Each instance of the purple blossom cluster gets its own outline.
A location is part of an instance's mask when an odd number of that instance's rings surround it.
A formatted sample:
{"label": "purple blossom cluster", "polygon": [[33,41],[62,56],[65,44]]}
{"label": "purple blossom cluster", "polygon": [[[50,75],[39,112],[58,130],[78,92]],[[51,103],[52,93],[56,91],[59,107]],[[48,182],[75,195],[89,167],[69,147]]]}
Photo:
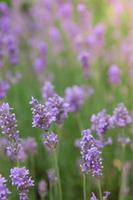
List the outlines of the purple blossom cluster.
{"label": "purple blossom cluster", "polygon": [[6,81],[0,81],[0,100],[4,98],[6,96],[8,89],[9,91],[10,86],[8,82]]}
{"label": "purple blossom cluster", "polygon": [[8,200],[8,197],[11,192],[9,190],[6,185],[6,181],[7,182],[5,178],[0,174],[0,199],[3,200]]}
{"label": "purple blossom cluster", "polygon": [[83,104],[85,100],[84,89],[82,87],[78,86],[74,86],[72,87],[68,87],[65,91],[65,101],[69,104],[70,110],[70,112],[78,112]]}
{"label": "purple blossom cluster", "polygon": [[28,170],[24,167],[18,168],[20,167],[15,167],[11,169],[10,172],[10,177],[12,181],[12,185],[16,186],[18,191],[19,191],[19,194],[20,200],[28,200],[28,196],[29,188],[34,186],[34,182],[31,178],[30,176],[29,178],[29,170]]}
{"label": "purple blossom cluster", "polygon": [[97,114],[93,114],[91,118],[91,122],[92,126],[91,124],[91,128],[94,132],[95,130],[98,135],[99,135],[103,134],[109,129],[112,127],[112,123],[111,116],[107,114],[106,110],[105,109],[103,110],[96,115]]}
{"label": "purple blossom cluster", "polygon": [[48,99],[45,103],[46,104],[40,104],[36,99],[32,97],[32,99],[30,103],[32,107],[33,122],[32,123],[33,127],[37,127],[42,129],[44,130],[48,130],[52,123],[55,122],[58,124],[62,124],[67,116],[68,112],[69,104],[65,102],[63,98],[57,95],[54,95],[54,96]]}
{"label": "purple blossom cluster", "polygon": [[41,198],[43,199],[47,194],[47,184],[45,180],[41,180],[38,185],[38,192]]}
{"label": "purple blossom cluster", "polygon": [[119,103],[121,104],[117,104],[119,105],[114,109],[112,119],[113,123],[115,127],[118,127],[122,128],[129,124],[131,124],[132,120],[132,119],[127,109],[123,103]]}
{"label": "purple blossom cluster", "polygon": [[44,130],[48,130],[48,129],[51,125],[52,123],[56,121],[56,118],[57,108],[53,107],[50,107],[48,103],[44,104],[40,104],[37,99],[36,100],[33,96],[32,99],[30,103],[32,107],[31,110],[32,110],[32,114],[33,118],[32,125],[34,127],[40,128]]}
{"label": "purple blossom cluster", "polygon": [[55,151],[56,148],[58,144],[58,137],[55,133],[51,132],[53,133],[46,134],[45,133],[43,137],[44,139],[43,143],[46,148],[49,152],[51,152]]}
{"label": "purple blossom cluster", "polygon": [[81,168],[83,173],[86,173],[91,172],[92,174],[92,176],[99,177],[102,175],[102,168],[103,168],[102,164],[101,153],[98,149],[95,143],[95,141],[92,135],[91,134],[91,130],[87,129],[87,130],[82,131],[81,148],[80,146],[81,152],[82,161]]}
{"label": "purple blossom cluster", "polygon": [[[107,192],[104,192],[103,200],[108,200],[109,195],[110,197],[110,192],[106,191]],[[92,193],[90,200],[98,200],[94,193]]]}

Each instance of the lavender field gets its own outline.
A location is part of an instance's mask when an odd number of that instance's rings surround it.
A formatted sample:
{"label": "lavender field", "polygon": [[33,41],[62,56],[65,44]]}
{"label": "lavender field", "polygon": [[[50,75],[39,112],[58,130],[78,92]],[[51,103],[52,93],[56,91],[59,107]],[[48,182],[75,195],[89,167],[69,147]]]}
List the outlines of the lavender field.
{"label": "lavender field", "polygon": [[0,200],[98,200],[133,200],[133,93],[133,0],[6,0],[0,1]]}

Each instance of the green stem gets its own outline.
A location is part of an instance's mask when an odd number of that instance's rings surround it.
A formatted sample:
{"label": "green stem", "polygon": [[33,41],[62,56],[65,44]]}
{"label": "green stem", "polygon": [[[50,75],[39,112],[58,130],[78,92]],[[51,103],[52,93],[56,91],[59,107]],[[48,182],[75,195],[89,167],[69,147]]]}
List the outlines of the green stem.
{"label": "green stem", "polygon": [[122,150],[122,165],[121,176],[120,185],[121,183],[120,187],[119,198],[119,200],[124,200],[124,196],[123,192],[125,184],[125,177],[123,172],[124,168],[125,152],[125,145],[123,145]]}
{"label": "green stem", "polygon": [[83,174],[83,200],[87,200],[87,199],[86,190],[87,192],[86,187],[86,176],[87,175]]}
{"label": "green stem", "polygon": [[58,188],[59,196],[59,200],[62,200],[62,192],[61,183],[59,170],[57,158],[56,151],[54,153],[55,167],[55,168],[57,175],[58,181],[57,179],[58,183]]}
{"label": "green stem", "polygon": [[50,189],[50,200],[53,200],[52,189],[52,183],[48,183],[51,185],[49,185]]}
{"label": "green stem", "polygon": [[100,180],[99,179],[97,183],[98,187],[99,199],[102,200],[103,198],[102,197],[102,193]]}

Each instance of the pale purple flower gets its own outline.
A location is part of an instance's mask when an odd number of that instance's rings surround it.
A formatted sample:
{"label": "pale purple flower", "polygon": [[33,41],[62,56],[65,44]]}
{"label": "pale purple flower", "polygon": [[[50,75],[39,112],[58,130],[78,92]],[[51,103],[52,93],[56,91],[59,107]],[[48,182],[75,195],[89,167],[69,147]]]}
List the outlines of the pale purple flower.
{"label": "pale purple flower", "polygon": [[11,192],[9,190],[6,185],[6,181],[7,182],[5,178],[1,176],[3,175],[0,174],[0,200],[8,200],[8,197]]}
{"label": "pale purple flower", "polygon": [[117,139],[117,142],[122,145],[126,145],[131,144],[131,139],[128,137],[121,135],[119,135]]}
{"label": "pale purple flower", "polygon": [[47,81],[46,81],[43,86],[42,91],[42,95],[44,99],[44,100],[48,100],[48,98],[53,97],[54,93],[55,95],[54,87],[51,82]]}
{"label": "pale purple flower", "polygon": [[36,154],[37,150],[37,144],[36,140],[32,137],[28,137],[28,138],[22,140],[22,143],[21,141],[24,151],[27,153],[25,154],[32,155]]}
{"label": "pale purple flower", "polygon": [[104,193],[103,200],[108,200],[108,198],[110,194],[110,192],[109,191],[105,191]]}
{"label": "pale purple flower", "polygon": [[0,107],[0,129],[2,130],[2,134],[3,134],[7,137],[13,140],[18,141],[19,137],[19,131],[17,129],[17,122],[15,114],[11,112],[12,108],[10,108],[8,103],[3,103]]}
{"label": "pale purple flower", "polygon": [[46,134],[45,133],[43,137],[44,139],[43,143],[46,148],[49,152],[51,152],[55,151],[56,148],[58,144],[58,137],[55,133],[51,132],[53,133]]}
{"label": "pale purple flower", "polygon": [[47,173],[48,178],[49,182],[53,184],[54,183],[57,181],[57,177],[55,173],[55,170],[53,169],[49,169]]}
{"label": "pale purple flower", "polygon": [[83,72],[85,78],[88,78],[90,74],[90,54],[88,52],[84,51],[85,52],[81,52],[79,56],[79,61],[80,61],[82,66]]}
{"label": "pale purple flower", "polygon": [[82,160],[81,169],[83,173],[86,173],[91,172],[92,174],[92,176],[99,177],[102,175],[102,168],[103,168],[102,164],[101,153],[98,149],[95,143],[95,141],[92,135],[91,134],[91,130],[87,129],[87,130],[82,131],[81,148],[81,154]]}
{"label": "pale purple flower", "polygon": [[94,193],[92,193],[90,200],[98,200]]}
{"label": "pale purple flower", "polygon": [[66,88],[65,93],[65,101],[69,104],[70,110],[70,112],[78,112],[81,107],[83,104],[85,100],[84,89],[82,87],[78,86],[72,86],[74,87],[70,87]]}
{"label": "pale purple flower", "polygon": [[0,81],[0,99],[4,98],[6,96],[8,89],[9,91],[10,86],[8,82],[6,81]]}
{"label": "pale purple flower", "polygon": [[118,66],[116,65],[111,65],[108,72],[109,80],[110,83],[114,85],[119,85],[121,81],[120,74],[121,76],[121,72]]}
{"label": "pale purple flower", "polygon": [[44,198],[47,194],[47,184],[45,180],[41,180],[38,185],[38,192],[41,198]]}
{"label": "pale purple flower", "polygon": [[95,143],[96,145],[99,149],[102,148],[103,148],[108,145],[112,145],[113,142],[111,137],[108,137],[106,140],[102,138],[98,139],[95,139]]}
{"label": "pale purple flower", "polygon": [[106,110],[105,109],[100,112],[96,114],[93,114],[91,118],[91,125],[92,123],[91,128],[92,130],[97,131],[95,132],[99,135],[103,134],[114,125],[112,125],[111,116],[107,114]]}
{"label": "pale purple flower", "polygon": [[46,105],[52,109],[56,110],[56,123],[58,124],[62,124],[67,117],[68,115],[69,108],[69,104],[67,102],[66,103],[64,99],[56,94],[55,95],[47,100]]}
{"label": "pale purple flower", "polygon": [[125,103],[120,103],[120,105],[119,103],[115,109],[114,108],[112,119],[114,126],[122,128],[129,124],[131,124],[132,120],[132,119],[127,109],[124,104]]}
{"label": "pale purple flower", "polygon": [[33,96],[32,99],[30,103],[32,107],[31,109],[32,111],[32,126],[35,127],[40,128],[44,130],[48,130],[48,129],[51,125],[52,123],[56,121],[57,108],[53,106],[52,108],[48,102],[47,102],[44,104],[40,104],[37,99],[36,100]]}
{"label": "pale purple flower", "polygon": [[18,191],[19,191],[19,194],[20,200],[28,200],[28,196],[29,188],[34,186],[34,182],[29,175],[29,170],[28,170],[24,167],[15,167],[11,169],[10,172],[10,177],[12,181],[12,185],[16,186]]}

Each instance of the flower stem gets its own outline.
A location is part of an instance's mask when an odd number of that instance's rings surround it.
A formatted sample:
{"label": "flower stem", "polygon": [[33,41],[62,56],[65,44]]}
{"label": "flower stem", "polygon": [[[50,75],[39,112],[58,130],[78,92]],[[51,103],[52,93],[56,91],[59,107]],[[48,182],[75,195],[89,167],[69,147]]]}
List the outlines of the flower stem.
{"label": "flower stem", "polygon": [[57,179],[58,183],[58,190],[59,200],[62,200],[62,192],[61,183],[59,170],[57,158],[56,151],[54,153],[55,169],[57,174],[58,181]]}
{"label": "flower stem", "polygon": [[99,199],[102,200],[103,198],[102,197],[102,193],[100,180],[98,180],[97,183],[98,187]]}
{"label": "flower stem", "polygon": [[83,200],[87,200],[86,189],[86,176],[87,175],[83,174]]}

